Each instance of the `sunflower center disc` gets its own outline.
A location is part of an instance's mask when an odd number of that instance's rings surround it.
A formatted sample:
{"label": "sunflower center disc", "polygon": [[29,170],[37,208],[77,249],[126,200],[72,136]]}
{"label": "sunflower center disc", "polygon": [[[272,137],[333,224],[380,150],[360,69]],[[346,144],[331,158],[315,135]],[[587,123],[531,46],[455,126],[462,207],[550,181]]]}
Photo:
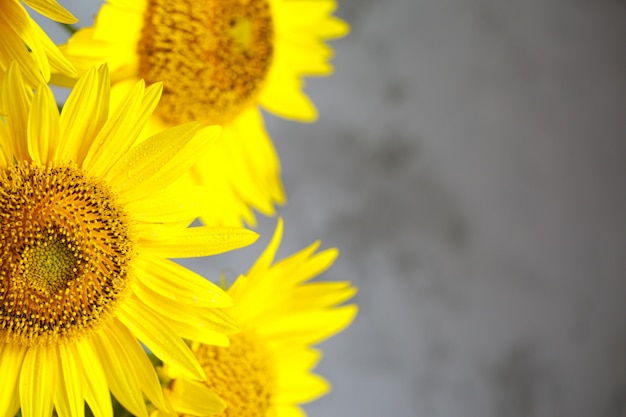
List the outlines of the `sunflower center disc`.
{"label": "sunflower center disc", "polygon": [[256,97],[270,65],[273,54],[273,28],[269,0],[183,0],[179,1],[163,0],[148,0],[141,37],[138,45],[139,65],[139,75],[149,83],[164,81],[164,92],[156,113],[167,123],[177,124],[197,120],[210,124],[222,124],[235,116]]}
{"label": "sunflower center disc", "polygon": [[21,259],[23,266],[25,284],[33,290],[47,295],[60,290],[79,272],[80,264],[80,252],[64,235],[60,229],[44,232],[32,245],[24,247]]}
{"label": "sunflower center disc", "polygon": [[226,348],[209,345],[200,345],[195,353],[207,376],[206,384],[215,392],[227,402],[227,409],[217,417],[252,417],[265,416],[272,404],[272,400],[276,378],[276,374],[270,354],[263,344],[253,335],[242,332],[230,337],[230,346]]}
{"label": "sunflower center disc", "polygon": [[109,316],[128,287],[128,264],[133,252],[126,217],[106,184],[88,177],[80,170],[70,167],[43,167],[27,163],[11,166],[0,175],[0,341],[29,346],[43,345],[66,340],[85,334]]}

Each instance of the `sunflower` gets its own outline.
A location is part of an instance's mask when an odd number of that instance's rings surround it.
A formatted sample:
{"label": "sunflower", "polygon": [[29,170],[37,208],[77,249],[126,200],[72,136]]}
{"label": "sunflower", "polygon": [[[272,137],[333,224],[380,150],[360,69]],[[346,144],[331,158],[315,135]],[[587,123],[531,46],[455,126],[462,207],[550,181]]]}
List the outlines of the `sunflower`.
{"label": "sunflower", "polygon": [[[25,81],[31,86],[35,86],[50,79],[51,70],[69,76],[77,76],[71,63],[65,58],[52,41],[30,16],[19,0],[0,0],[0,76],[7,70],[12,61],[16,60],[20,63]],[[54,0],[24,0],[23,2],[38,12],[47,17],[61,23],[76,23],[77,19]]]}
{"label": "sunflower", "polygon": [[204,384],[189,380],[178,372],[165,369],[167,387],[165,391],[177,413],[199,416],[210,415],[216,412],[211,405],[216,394],[225,400],[227,407],[220,417],[293,417],[305,415],[298,404],[312,401],[329,391],[328,382],[311,372],[322,355],[311,346],[342,330],[351,323],[357,312],[356,305],[339,306],[354,295],[357,290],[348,282],[306,282],[327,269],[337,256],[337,249],[331,249],[316,253],[319,241],[299,252],[272,265],[282,234],[282,222],[279,218],[276,231],[269,245],[246,276],[240,276],[228,291],[236,304],[229,310],[240,326],[241,332],[232,336],[230,347],[218,347],[194,342],[191,347],[208,377]]}
{"label": "sunflower", "polygon": [[112,415],[110,392],[134,415],[147,416],[144,395],[158,408],[166,407],[158,377],[140,342],[166,363],[170,363],[191,379],[205,379],[203,370],[181,337],[221,346],[228,344],[227,335],[236,331],[236,325],[222,308],[231,306],[232,298],[215,285],[168,259],[204,256],[244,246],[257,238],[253,232],[231,227],[188,227],[197,209],[187,196],[195,191],[171,186],[172,182],[193,164],[196,158],[219,133],[219,128],[190,123],[163,132],[135,145],[136,138],[160,98],[161,84],[146,87],[140,81],[121,104],[109,113],[109,74],[106,66],[89,70],[79,80],[59,115],[51,90],[41,83],[34,94],[24,83],[17,64],[11,65],[0,85],[0,292],[0,416],[14,416],[20,407],[22,416],[48,417],[54,408],[59,417],[83,415],[85,400],[96,417]]}
{"label": "sunflower", "polygon": [[117,83],[116,89],[127,90],[139,79],[145,79],[148,84],[159,81],[164,83],[163,98],[149,124],[149,132],[193,120],[224,126],[219,144],[203,156],[186,180],[214,191],[202,193],[202,218],[208,224],[216,223],[239,225],[243,222],[255,226],[253,209],[270,216],[275,214],[275,204],[284,204],[285,198],[281,182],[279,158],[265,129],[261,109],[285,118],[302,121],[314,121],[317,116],[315,107],[303,91],[303,76],[318,76],[330,74],[332,51],[323,41],[346,35],[349,25],[331,15],[336,7],[334,0],[182,0],[108,0],[98,13],[94,26],[79,31],[61,48],[78,69],[106,61],[110,63],[112,77]]}

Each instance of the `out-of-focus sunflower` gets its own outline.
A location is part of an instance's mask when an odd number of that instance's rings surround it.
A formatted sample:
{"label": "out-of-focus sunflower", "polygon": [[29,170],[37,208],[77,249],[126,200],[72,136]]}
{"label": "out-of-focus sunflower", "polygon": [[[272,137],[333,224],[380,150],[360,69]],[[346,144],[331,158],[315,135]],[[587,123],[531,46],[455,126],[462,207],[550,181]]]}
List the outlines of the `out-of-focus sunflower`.
{"label": "out-of-focus sunflower", "polygon": [[167,387],[165,391],[178,415],[204,416],[213,414],[217,411],[209,406],[216,394],[225,400],[227,407],[219,417],[301,417],[305,415],[299,405],[316,399],[329,390],[328,382],[311,372],[322,355],[311,346],[339,332],[351,323],[357,312],[356,305],[340,305],[355,295],[356,289],[348,282],[307,282],[328,268],[337,256],[335,248],[316,253],[319,242],[272,265],[282,234],[281,220],[270,244],[246,276],[241,276],[228,291],[235,301],[234,307],[229,310],[240,326],[241,332],[232,336],[230,347],[217,347],[195,342],[191,347],[208,377],[204,384],[189,380],[175,370],[165,368]]}
{"label": "out-of-focus sunflower", "polygon": [[245,245],[257,238],[255,234],[240,228],[186,227],[196,216],[192,190],[172,186],[173,181],[192,166],[220,129],[192,123],[164,131],[136,145],[137,136],[160,98],[161,84],[146,87],[139,81],[117,108],[109,113],[109,77],[107,68],[91,69],[79,80],[59,115],[51,90],[41,83],[34,94],[23,82],[18,66],[13,64],[0,84],[0,289],[0,416],[12,416],[21,408],[22,417],[50,417],[54,408],[59,417],[83,415],[85,400],[96,417],[112,416],[110,392],[134,415],[147,416],[144,395],[157,407],[166,408],[159,380],[140,342],[166,363],[170,363],[192,379],[204,380],[204,372],[182,337],[210,344],[227,345],[227,335],[236,331],[236,325],[220,307],[232,306],[232,298],[219,288],[167,258],[206,256]]}
{"label": "out-of-focus sunflower", "polygon": [[164,81],[163,99],[150,122],[150,132],[181,123],[196,120],[210,124],[221,124],[224,129],[218,146],[211,149],[194,168],[187,180],[205,187],[206,191],[202,194],[202,217],[208,225],[218,221],[224,224],[255,224],[254,209],[266,215],[275,215],[275,205],[285,201],[280,175],[279,159],[264,127],[261,108],[284,118],[302,121],[313,121],[317,116],[315,107],[303,91],[303,76],[320,76],[330,74],[332,51],[324,41],[345,35],[349,25],[331,15],[336,7],[335,0],[182,0],[109,0],[98,13],[94,26],[78,31],[62,49],[79,70],[85,66],[106,61],[110,63],[113,78],[121,90],[129,89],[138,79],[145,79],[148,83]]}
{"label": "out-of-focus sunflower", "polygon": [[7,70],[12,61],[19,61],[25,81],[33,88],[42,82],[47,82],[50,78],[51,70],[69,77],[77,75],[72,65],[61,53],[52,41],[33,19],[29,15],[22,2],[26,4],[36,11],[49,18],[62,23],[76,23],[77,19],[54,0],[0,0],[0,77]]}

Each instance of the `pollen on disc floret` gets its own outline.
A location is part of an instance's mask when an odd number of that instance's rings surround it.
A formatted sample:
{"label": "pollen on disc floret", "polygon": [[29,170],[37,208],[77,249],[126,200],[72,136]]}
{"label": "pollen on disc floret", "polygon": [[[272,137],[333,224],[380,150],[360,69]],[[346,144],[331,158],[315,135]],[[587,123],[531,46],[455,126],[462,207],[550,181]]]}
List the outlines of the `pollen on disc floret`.
{"label": "pollen on disc floret", "polygon": [[227,402],[227,408],[218,417],[250,417],[263,416],[271,409],[277,381],[277,373],[271,353],[262,339],[257,336],[252,332],[244,331],[230,337],[230,347],[223,347],[201,344],[194,346],[194,353],[202,366],[207,376],[205,384]]}
{"label": "pollen on disc floret", "polygon": [[134,253],[127,218],[117,202],[114,194],[103,181],[87,176],[84,172],[73,166],[40,166],[33,163],[21,162],[11,166],[0,174],[0,341],[29,346],[35,346],[66,341],[91,331],[110,315],[118,301],[125,295],[129,286],[129,261]]}
{"label": "pollen on disc floret", "polygon": [[268,0],[209,0],[205,1],[187,0],[180,1],[160,0],[148,0],[141,37],[137,50],[139,57],[139,76],[149,83],[164,81],[163,96],[156,112],[165,122],[175,124],[198,120],[211,124],[222,124],[234,117],[247,105],[255,100],[269,69],[273,55],[274,32],[270,7]]}

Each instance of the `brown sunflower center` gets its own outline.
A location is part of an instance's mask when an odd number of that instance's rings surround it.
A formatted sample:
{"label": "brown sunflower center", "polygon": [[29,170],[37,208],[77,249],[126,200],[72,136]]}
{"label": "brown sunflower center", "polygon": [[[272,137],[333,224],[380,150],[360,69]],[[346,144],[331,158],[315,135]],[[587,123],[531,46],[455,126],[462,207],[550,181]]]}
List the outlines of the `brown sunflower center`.
{"label": "brown sunflower center", "polygon": [[269,68],[273,54],[273,28],[269,0],[183,0],[179,1],[163,0],[148,0],[141,37],[138,45],[139,65],[139,75],[149,83],[164,81],[164,92],[156,112],[166,123],[176,124],[198,120],[210,124],[222,124],[238,114],[242,108],[255,99]]}
{"label": "brown sunflower center", "polygon": [[251,417],[266,416],[271,406],[276,382],[276,373],[273,360],[266,346],[255,335],[243,332],[230,337],[231,345],[226,348],[209,345],[200,345],[195,353],[207,376],[207,385],[227,402],[227,409],[217,417]]}
{"label": "brown sunflower center", "polygon": [[90,330],[112,313],[112,309],[128,287],[128,263],[132,255],[132,245],[129,235],[126,217],[106,184],[88,177],[80,170],[70,167],[42,167],[31,164],[17,164],[0,174],[0,341],[33,346],[66,340]]}

